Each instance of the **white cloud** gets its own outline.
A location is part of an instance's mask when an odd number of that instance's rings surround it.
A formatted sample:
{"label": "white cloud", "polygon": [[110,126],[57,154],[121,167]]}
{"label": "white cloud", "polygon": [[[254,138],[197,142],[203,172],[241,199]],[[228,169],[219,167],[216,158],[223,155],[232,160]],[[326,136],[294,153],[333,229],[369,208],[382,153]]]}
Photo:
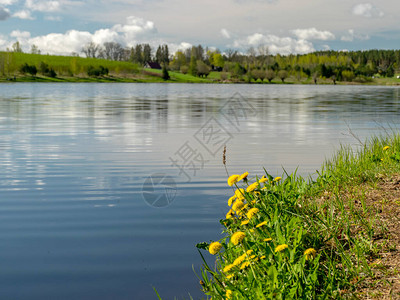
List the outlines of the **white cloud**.
{"label": "white cloud", "polygon": [[[151,42],[152,39],[157,30],[153,22],[130,16],[127,20],[126,24],[117,24],[110,28],[99,29],[93,33],[86,31],[71,30],[64,33],[52,33],[47,35],[28,38],[26,48],[28,48],[33,44],[37,45],[40,50],[45,53],[64,55],[68,55],[73,52],[80,53],[83,46],[89,42],[93,42],[100,45],[106,42],[117,42],[124,46],[130,47],[142,42]],[[187,46],[183,43],[177,46],[182,47]]]}
{"label": "white cloud", "polygon": [[374,17],[383,17],[384,15],[383,11],[382,11],[373,5],[369,3],[362,3],[355,5],[352,10],[352,12],[354,15],[361,16],[369,18]]}
{"label": "white cloud", "polygon": [[35,18],[31,15],[30,11],[26,10],[23,10],[19,11],[13,14],[13,17],[16,17],[22,19],[30,20],[34,20]]}
{"label": "white cloud", "polygon": [[[187,49],[188,49],[192,48],[192,44],[185,42],[183,42],[179,44],[172,43],[168,44],[169,51],[171,54],[174,53],[179,50],[184,51]],[[161,43],[157,43],[159,44],[163,44],[162,41]]]}
{"label": "white cloud", "polygon": [[298,37],[299,39],[308,40],[331,40],[335,39],[335,35],[332,33],[328,31],[320,31],[313,27],[314,28],[302,29],[298,29],[292,30],[292,33]]}
{"label": "white cloud", "polygon": [[25,7],[32,10],[36,11],[47,12],[59,11],[61,6],[59,1],[51,1],[31,0],[26,0]]}
{"label": "white cloud", "polygon": [[9,10],[5,8],[1,7],[0,8],[0,21],[2,21],[8,19],[10,16]]}
{"label": "white cloud", "polygon": [[0,0],[0,5],[11,5],[18,1],[19,0]]}
{"label": "white cloud", "polygon": [[15,38],[18,39],[29,39],[31,36],[30,32],[24,31],[15,30],[10,33],[10,36]]}
{"label": "white cloud", "polygon": [[231,36],[230,32],[226,29],[222,28],[224,29],[221,29],[221,34],[224,38],[229,39],[231,38]]}
{"label": "white cloud", "polygon": [[8,42],[4,36],[0,34],[0,47],[1,47],[3,48]]}
{"label": "white cloud", "polygon": [[45,20],[54,21],[62,21],[62,18],[59,16],[45,16]]}
{"label": "white cloud", "polygon": [[355,40],[367,40],[371,38],[367,35],[364,35],[356,33],[353,29],[349,29],[347,33],[341,37],[341,39],[342,41],[351,42]]}
{"label": "white cloud", "polygon": [[330,50],[331,49],[329,45],[322,45],[322,49],[326,51]]}
{"label": "white cloud", "polygon": [[267,46],[269,51],[274,54],[278,53],[283,54],[297,53],[300,54],[307,53],[315,51],[314,47],[312,43],[306,40],[302,39],[297,40],[293,38],[289,37],[280,37],[272,34],[264,35],[259,33],[255,33],[243,39],[239,39],[234,42],[233,47],[245,49],[249,47],[256,47],[260,45],[264,45]]}
{"label": "white cloud", "polygon": [[136,42],[137,37],[139,36],[157,33],[157,30],[153,22],[144,20],[145,19],[135,17],[130,15],[127,19],[127,23],[123,25],[119,24],[114,25],[110,30],[110,35],[114,35],[114,33],[121,34],[123,35],[120,37],[124,41],[127,46],[133,46]]}

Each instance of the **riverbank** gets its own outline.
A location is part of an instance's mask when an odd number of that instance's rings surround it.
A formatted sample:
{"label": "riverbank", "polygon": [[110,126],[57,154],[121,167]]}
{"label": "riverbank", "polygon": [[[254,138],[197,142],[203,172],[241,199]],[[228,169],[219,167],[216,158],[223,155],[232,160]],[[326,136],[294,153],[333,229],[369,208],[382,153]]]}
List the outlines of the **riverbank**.
{"label": "riverbank", "polygon": [[400,134],[394,133],[389,136],[372,139],[355,151],[348,147],[342,147],[333,158],[325,163],[315,180],[307,180],[292,174],[274,178],[267,173],[262,177],[244,174],[230,176],[227,183],[233,187],[233,196],[229,199],[226,217],[221,221],[225,237],[218,241],[201,243],[197,245],[204,260],[204,266],[199,277],[205,294],[215,299],[313,299],[317,298],[338,299],[358,298],[363,299],[392,299],[400,297],[400,228],[398,220],[400,209]]}
{"label": "riverbank", "polygon": [[[34,76],[17,74],[18,75],[0,77],[0,83],[9,82],[56,82],[60,83],[64,82],[69,83],[94,82],[103,83],[192,83],[237,84],[248,83],[260,85],[293,84],[318,85],[334,85],[333,81],[329,79],[319,79],[316,84],[311,78],[304,78],[300,80],[290,77],[283,81],[275,79],[270,82],[251,79],[250,81],[243,79],[226,79],[222,80],[220,72],[211,72],[207,78],[204,78],[178,72],[169,71],[170,80],[163,80],[161,70],[144,69],[132,74],[127,73],[119,74],[114,73],[104,76],[95,76],[91,77],[84,74],[72,76],[65,76],[59,75],[56,77],[49,77],[38,74]],[[371,80],[366,82],[359,82],[355,81],[349,82],[343,81],[334,83],[337,85],[361,85],[392,86],[400,86],[400,79],[394,78],[371,78]]]}

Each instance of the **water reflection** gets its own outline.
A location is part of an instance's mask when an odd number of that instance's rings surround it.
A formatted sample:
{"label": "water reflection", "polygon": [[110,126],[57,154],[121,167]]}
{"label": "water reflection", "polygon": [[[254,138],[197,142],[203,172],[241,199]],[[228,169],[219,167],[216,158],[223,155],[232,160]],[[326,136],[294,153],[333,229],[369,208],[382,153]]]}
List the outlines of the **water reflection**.
{"label": "water reflection", "polygon": [[[361,139],[382,131],[381,125],[398,127],[399,88],[352,86],[316,86],[141,84],[3,84],[0,99],[0,191],[1,195],[0,236],[4,246],[0,254],[0,287],[6,298],[15,297],[15,290],[19,291],[18,298],[77,298],[110,299],[154,298],[152,286],[156,286],[164,298],[184,296],[189,292],[196,298],[201,295],[191,265],[199,266],[201,262],[194,248],[196,242],[218,238],[220,229],[217,220],[224,215],[229,190],[225,184],[226,175],[221,163],[221,152],[208,151],[195,135],[212,118],[230,134],[227,157],[229,172],[236,173],[247,170],[252,174],[262,174],[264,166],[272,175],[281,175],[283,165],[289,172],[298,168],[302,175],[312,174],[340,143],[357,144],[356,140],[347,132],[349,126]],[[164,209],[153,209],[144,202],[141,194],[144,180],[153,173],[165,173],[174,178],[178,186],[178,194],[172,205]],[[190,182],[170,160],[186,142],[205,159],[204,167],[191,174]],[[241,119],[238,127],[220,110],[237,93],[242,96],[250,113],[250,105],[257,112]]]}

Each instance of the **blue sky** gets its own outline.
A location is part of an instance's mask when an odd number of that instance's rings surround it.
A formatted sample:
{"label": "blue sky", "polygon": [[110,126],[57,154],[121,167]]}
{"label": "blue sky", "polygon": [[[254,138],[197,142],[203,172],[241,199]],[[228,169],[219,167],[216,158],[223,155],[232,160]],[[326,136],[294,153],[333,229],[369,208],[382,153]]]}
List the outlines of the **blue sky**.
{"label": "blue sky", "polygon": [[32,45],[38,46],[42,53],[61,54],[81,53],[82,46],[90,42],[100,44],[107,42],[118,42],[127,47],[133,46],[138,43],[150,43],[153,47],[166,42],[172,51],[200,44],[222,50],[235,49],[244,52],[251,47],[267,46],[270,53],[305,53],[323,49],[342,50],[390,49],[400,49],[400,5],[395,0],[371,1],[335,0],[206,0],[199,1],[185,0],[121,0],[117,1],[71,0],[0,0],[0,50],[5,50],[18,40],[22,46],[24,51],[29,52]]}

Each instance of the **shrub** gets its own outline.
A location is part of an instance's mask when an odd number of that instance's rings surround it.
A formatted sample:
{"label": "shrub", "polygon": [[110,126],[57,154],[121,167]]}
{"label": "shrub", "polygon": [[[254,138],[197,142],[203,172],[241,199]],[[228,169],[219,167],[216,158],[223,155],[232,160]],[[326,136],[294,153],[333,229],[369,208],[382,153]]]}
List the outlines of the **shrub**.
{"label": "shrub", "polygon": [[180,72],[183,74],[187,74],[189,69],[188,66],[185,65],[180,67]]}
{"label": "shrub", "polygon": [[45,76],[49,77],[54,78],[58,75],[57,74],[54,70],[53,68],[49,68],[48,64],[44,63],[46,62],[41,62],[39,66],[39,73],[40,73]]}
{"label": "shrub", "polygon": [[37,74],[37,70],[36,66],[32,65],[29,65],[26,63],[20,67],[20,72],[24,74],[26,74],[27,73],[33,75],[31,76],[35,76]]}
{"label": "shrub", "polygon": [[87,72],[88,76],[92,77],[97,76],[95,77],[107,75],[109,74],[109,72],[108,68],[106,68],[100,65],[99,67],[94,67],[90,65],[87,70]]}

